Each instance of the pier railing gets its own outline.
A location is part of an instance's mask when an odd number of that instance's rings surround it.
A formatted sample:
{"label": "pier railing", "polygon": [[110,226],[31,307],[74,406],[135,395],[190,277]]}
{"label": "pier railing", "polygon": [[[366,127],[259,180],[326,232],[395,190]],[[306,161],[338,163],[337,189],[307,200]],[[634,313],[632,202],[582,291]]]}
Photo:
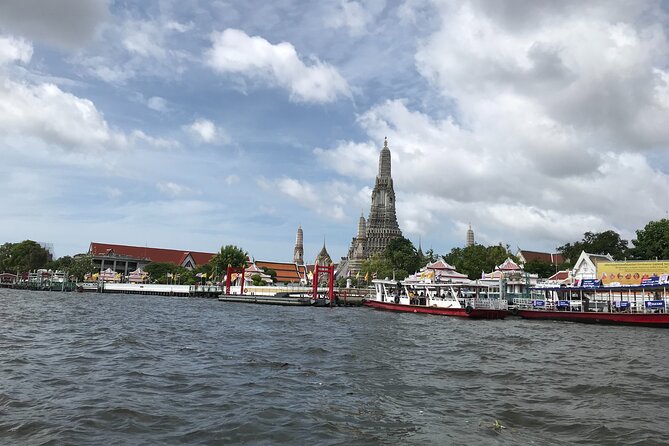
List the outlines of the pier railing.
{"label": "pier railing", "polygon": [[497,298],[470,298],[468,299],[464,299],[465,306],[469,305],[474,308],[483,309],[506,310],[508,309],[508,304],[506,300]]}
{"label": "pier railing", "polygon": [[641,300],[641,299],[628,301],[599,299],[579,300],[557,300],[530,298],[516,298],[513,302],[515,308],[523,310],[556,311],[586,312],[617,313],[648,314],[653,313],[666,313],[669,306],[669,299]]}

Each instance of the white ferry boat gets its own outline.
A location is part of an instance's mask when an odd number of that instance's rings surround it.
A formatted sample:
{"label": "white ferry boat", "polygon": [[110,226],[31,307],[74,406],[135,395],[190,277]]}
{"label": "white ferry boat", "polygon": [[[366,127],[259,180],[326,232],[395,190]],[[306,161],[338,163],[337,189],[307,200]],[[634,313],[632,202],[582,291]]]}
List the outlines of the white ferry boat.
{"label": "white ferry boat", "polygon": [[423,282],[415,283],[399,282],[387,280],[374,280],[375,293],[372,297],[365,300],[364,305],[369,307],[383,310],[430,314],[481,319],[504,319],[508,314],[508,307],[506,301],[497,297],[499,293],[494,293],[488,286],[480,285],[472,281],[457,283]]}

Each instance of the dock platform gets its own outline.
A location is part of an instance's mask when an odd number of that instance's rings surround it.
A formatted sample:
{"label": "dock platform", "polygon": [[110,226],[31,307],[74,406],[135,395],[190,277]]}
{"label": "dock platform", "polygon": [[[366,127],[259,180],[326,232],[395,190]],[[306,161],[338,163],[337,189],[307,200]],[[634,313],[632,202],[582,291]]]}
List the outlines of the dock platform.
{"label": "dock platform", "polygon": [[273,296],[257,295],[227,295],[223,294],[218,299],[219,301],[226,302],[248,303],[272,305],[295,306],[307,306],[312,305],[312,300],[308,297],[296,297],[277,295]]}

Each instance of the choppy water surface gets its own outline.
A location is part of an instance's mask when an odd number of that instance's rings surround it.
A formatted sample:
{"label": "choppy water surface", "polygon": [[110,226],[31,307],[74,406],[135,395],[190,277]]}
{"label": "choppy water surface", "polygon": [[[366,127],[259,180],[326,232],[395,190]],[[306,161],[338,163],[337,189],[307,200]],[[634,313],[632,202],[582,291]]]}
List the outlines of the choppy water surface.
{"label": "choppy water surface", "polygon": [[[629,444],[648,445],[669,443],[668,329],[594,326],[510,319],[503,321],[469,321],[443,317],[382,312],[364,308],[287,308],[156,297],[63,293],[36,293],[0,289],[0,444],[509,444]],[[494,430],[495,419],[506,428]]]}

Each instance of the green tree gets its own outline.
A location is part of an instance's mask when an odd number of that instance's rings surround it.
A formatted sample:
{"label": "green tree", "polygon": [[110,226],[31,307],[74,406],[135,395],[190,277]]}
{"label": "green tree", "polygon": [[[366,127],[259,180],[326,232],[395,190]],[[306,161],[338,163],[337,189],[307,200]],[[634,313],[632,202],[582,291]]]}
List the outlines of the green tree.
{"label": "green tree", "polygon": [[437,257],[432,248],[429,248],[424,255],[424,261],[427,262],[432,263],[436,261],[437,259]]}
{"label": "green tree", "polygon": [[11,265],[11,258],[13,243],[5,243],[0,246],[0,272],[11,271],[10,263]]}
{"label": "green tree", "polygon": [[42,268],[45,267],[49,259],[49,252],[35,241],[30,240],[26,240],[19,243],[13,244],[11,248],[10,258],[7,266],[10,270],[24,272]]}
{"label": "green tree", "polygon": [[537,260],[531,260],[526,262],[524,266],[524,270],[529,273],[536,274],[541,278],[547,278],[555,274],[556,270],[556,266],[548,262]]}
{"label": "green tree", "polygon": [[275,282],[277,274],[275,270],[270,268],[265,268],[264,271],[264,273],[270,276],[273,282]]}
{"label": "green tree", "polygon": [[86,255],[79,256],[75,256],[70,264],[66,270],[69,276],[75,281],[82,281],[87,274],[92,274],[98,271],[98,269],[93,263],[92,256]]}
{"label": "green tree", "polygon": [[405,272],[404,277],[417,271],[421,266],[421,257],[411,241],[403,237],[399,237],[391,240],[388,244],[383,253],[383,255],[390,263],[395,270]]}
{"label": "green tree", "polygon": [[[163,283],[171,282],[173,278],[176,279],[176,275],[185,273],[186,269],[173,263],[161,262],[153,262],[148,264],[144,267],[144,271],[148,273],[149,277],[152,282]],[[170,273],[172,277],[167,277]]]}
{"label": "green tree", "polygon": [[664,260],[669,259],[669,219],[662,219],[658,221],[651,221],[642,229],[636,231],[636,238],[633,242],[634,247],[630,249],[630,254],[634,259],[645,260],[662,259]]}
{"label": "green tree", "polygon": [[228,245],[221,247],[220,251],[214,256],[208,264],[209,271],[207,273],[208,275],[213,272],[218,276],[223,276],[228,266],[237,267],[245,267],[249,255],[239,247],[232,245]]}
{"label": "green tree", "polygon": [[254,286],[260,286],[264,284],[264,283],[261,276],[258,274],[253,274],[251,277],[252,282]]}
{"label": "green tree", "polygon": [[[352,282],[358,285],[364,285],[365,282],[364,278],[366,274],[369,280],[371,280],[373,273],[377,273],[377,278],[393,278],[393,266],[389,260],[381,253],[376,253],[363,262],[361,268],[359,277],[352,277]],[[407,275],[406,271],[394,271],[396,278],[401,279],[405,278]]]}
{"label": "green tree", "polygon": [[509,248],[501,245],[485,246],[476,244],[462,248],[458,247],[452,249],[450,253],[444,256],[445,261],[455,267],[457,271],[467,275],[470,279],[474,280],[481,277],[482,272],[489,272],[509,258],[517,262],[517,259],[509,252]]}
{"label": "green tree", "polygon": [[[201,274],[205,274],[207,280],[213,280],[211,281],[217,280],[218,277],[221,276],[221,271],[217,267],[210,262],[204,265],[200,265],[193,270],[193,275]],[[196,276],[197,282],[202,280]]]}
{"label": "green tree", "polygon": [[[340,277],[335,279],[335,285],[333,285],[337,288],[345,288],[347,283],[347,278],[345,277]],[[353,284],[353,279],[351,282],[352,286],[356,286],[354,285]]]}
{"label": "green tree", "polygon": [[608,230],[600,233],[586,232],[582,240],[572,243],[568,243],[557,248],[564,258],[568,260],[569,265],[573,266],[582,251],[594,254],[610,254],[615,260],[620,260],[628,255],[628,242],[621,238],[619,234],[612,230]]}
{"label": "green tree", "polygon": [[74,261],[74,258],[70,256],[64,256],[54,260],[47,263],[46,267],[51,270],[67,270],[71,266]]}

